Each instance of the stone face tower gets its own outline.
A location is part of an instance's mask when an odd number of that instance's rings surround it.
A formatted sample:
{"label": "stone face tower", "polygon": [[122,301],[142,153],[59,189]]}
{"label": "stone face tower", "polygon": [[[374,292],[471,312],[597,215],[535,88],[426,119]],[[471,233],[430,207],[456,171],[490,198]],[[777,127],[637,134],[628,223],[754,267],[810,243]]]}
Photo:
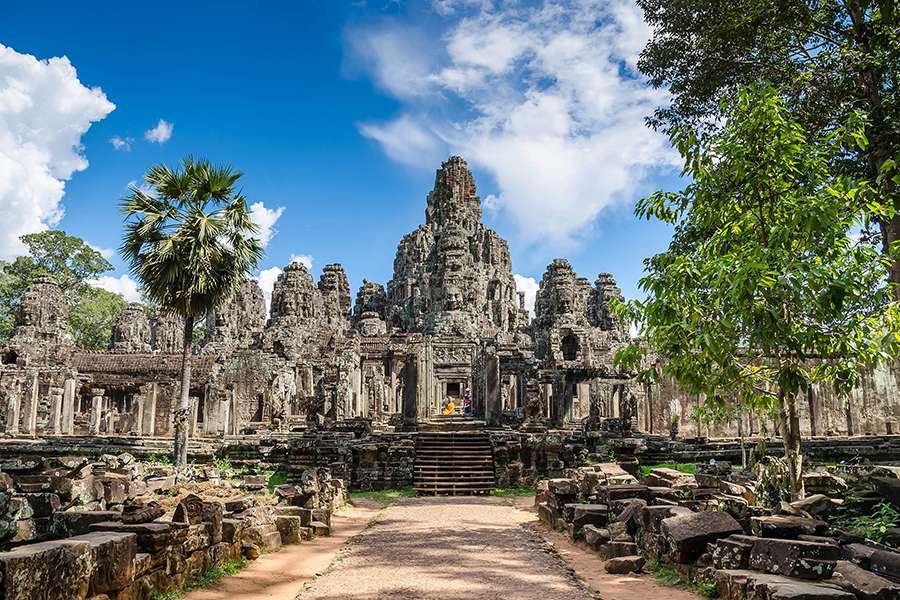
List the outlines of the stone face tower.
{"label": "stone face tower", "polygon": [[351,302],[351,297],[348,278],[341,264],[326,264],[317,286],[322,297],[324,314],[323,325],[327,327],[341,330],[349,328],[349,321]]}
{"label": "stone face tower", "polygon": [[71,345],[72,339],[68,329],[68,308],[62,291],[52,277],[39,277],[27,288],[20,301],[17,311],[12,341],[16,343],[45,347]]}
{"label": "stone face tower", "polygon": [[266,323],[266,312],[264,295],[256,281],[246,277],[236,292],[231,298],[207,316],[207,331],[204,348],[205,351],[226,351],[249,348],[256,342]]}
{"label": "stone face tower", "polygon": [[472,175],[462,158],[454,156],[444,162],[436,174],[434,189],[428,195],[425,224],[403,238],[399,245],[394,263],[394,275],[388,286],[388,319],[391,325],[401,331],[461,336],[471,339],[516,331],[520,314],[516,302],[515,286],[507,243],[494,231],[486,228],[481,220],[481,205]]}
{"label": "stone face tower", "polygon": [[270,316],[263,334],[263,349],[274,352],[286,358],[295,358],[301,355],[304,349],[319,330],[324,313],[324,307],[321,294],[306,267],[297,261],[287,265],[274,284],[271,301]]}
{"label": "stone face tower", "polygon": [[151,348],[151,327],[143,307],[140,303],[129,303],[114,324],[110,346],[110,350],[121,352],[149,352]]}

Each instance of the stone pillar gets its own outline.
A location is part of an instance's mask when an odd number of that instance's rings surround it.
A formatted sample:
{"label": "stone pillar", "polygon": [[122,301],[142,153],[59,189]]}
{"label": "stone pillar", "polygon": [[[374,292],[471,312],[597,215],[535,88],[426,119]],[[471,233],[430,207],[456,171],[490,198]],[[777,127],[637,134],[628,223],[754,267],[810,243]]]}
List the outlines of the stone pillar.
{"label": "stone pillar", "polygon": [[53,386],[49,388],[50,408],[48,423],[48,433],[55,435],[60,435],[62,431],[63,388]]}
{"label": "stone pillar", "polygon": [[590,414],[590,382],[580,382],[576,384],[577,388],[577,401],[579,409],[579,415],[581,418]]}
{"label": "stone pillar", "polygon": [[153,436],[155,433],[156,409],[158,387],[156,383],[151,383],[148,393],[144,394],[144,405],[142,413],[141,430],[141,434],[145,436]]}
{"label": "stone pillar", "polygon": [[20,405],[19,392],[17,388],[10,391],[8,401],[6,432],[14,436],[19,434]]}
{"label": "stone pillar", "polygon": [[28,401],[25,406],[24,419],[22,426],[23,433],[31,435],[36,435],[37,431],[37,415],[39,391],[39,373],[35,371],[32,378],[30,392],[28,396]]}
{"label": "stone pillar", "polygon": [[417,355],[413,353],[407,354],[402,373],[403,381],[403,404],[402,411],[404,427],[412,429],[417,428],[418,414],[419,363]]}
{"label": "stone pillar", "polygon": [[484,392],[484,418],[488,426],[499,426],[501,421],[502,408],[501,401],[499,359],[494,348],[490,348],[485,350],[484,363],[484,383],[485,387]]}
{"label": "stone pillar", "polygon": [[134,419],[133,418],[132,432],[138,436],[143,436],[143,431],[142,431],[144,419],[143,415],[144,415],[145,396],[141,387],[139,393],[133,395]]}
{"label": "stone pillar", "polygon": [[106,390],[98,388],[95,388],[91,390],[92,400],[89,422],[89,431],[91,435],[99,435],[100,431],[103,403],[103,396]]}
{"label": "stone pillar", "polygon": [[73,379],[67,379],[64,384],[63,392],[62,411],[62,420],[61,433],[65,435],[72,435],[74,432],[74,420],[75,412],[76,390],[77,382]]}

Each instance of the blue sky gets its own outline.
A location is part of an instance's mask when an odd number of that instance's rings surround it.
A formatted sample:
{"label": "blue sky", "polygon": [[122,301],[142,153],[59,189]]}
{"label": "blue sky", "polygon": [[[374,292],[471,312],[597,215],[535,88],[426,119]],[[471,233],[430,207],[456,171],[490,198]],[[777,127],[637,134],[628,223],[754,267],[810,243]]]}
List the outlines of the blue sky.
{"label": "blue sky", "polygon": [[[61,2],[7,3],[0,26],[0,42],[7,50],[0,60],[0,170],[20,191],[0,190],[0,216],[26,230],[57,226],[105,250],[117,247],[123,227],[115,205],[130,183],[156,162],[174,163],[189,153],[242,169],[243,188],[251,202],[262,202],[273,232],[262,268],[272,278],[293,256],[310,256],[316,277],[324,263],[342,262],[355,292],[363,277],[387,283],[398,239],[423,221],[426,197],[441,159],[460,152],[472,166],[486,210],[484,220],[510,242],[515,273],[538,280],[552,258],[566,256],[580,275],[593,279],[601,270],[613,272],[628,297],[636,295],[644,257],[663,248],[669,233],[659,224],[636,221],[631,212],[634,200],[656,188],[678,185],[675,157],[663,138],[643,127],[642,117],[666,96],[646,88],[633,65],[647,32],[631,2],[492,2],[480,0],[438,0],[434,2],[157,2],[140,7],[137,3]],[[78,78],[59,63],[36,63],[65,56]],[[6,258],[15,250],[13,241],[0,240]],[[126,272],[121,261],[113,255],[116,278]],[[163,136],[145,137],[164,119]]]}

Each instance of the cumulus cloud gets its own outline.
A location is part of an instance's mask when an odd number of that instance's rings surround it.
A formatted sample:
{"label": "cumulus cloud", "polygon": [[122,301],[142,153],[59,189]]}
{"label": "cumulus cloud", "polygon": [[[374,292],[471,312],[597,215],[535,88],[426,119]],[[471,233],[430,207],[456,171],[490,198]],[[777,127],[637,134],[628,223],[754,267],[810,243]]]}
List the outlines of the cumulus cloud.
{"label": "cumulus cloud", "polygon": [[108,260],[114,256],[115,252],[113,249],[104,247],[97,246],[93,244],[87,243],[88,246],[100,254],[104,258]]}
{"label": "cumulus cloud", "polygon": [[116,135],[109,139],[110,143],[116,150],[125,151],[127,152],[131,150],[134,142],[134,138],[130,137],[123,137]]}
{"label": "cumulus cloud", "polygon": [[530,316],[534,317],[534,309],[536,294],[539,288],[539,284],[534,278],[525,276],[518,274],[514,274],[514,278],[517,292],[525,292],[525,305]]}
{"label": "cumulus cloud", "polygon": [[290,263],[297,262],[303,264],[307,269],[311,271],[313,263],[313,257],[310,255],[300,255],[292,254],[289,261]]}
{"label": "cumulus cloud", "polygon": [[262,246],[266,247],[273,237],[277,232],[274,226],[285,210],[284,206],[273,209],[269,209],[261,202],[256,202],[250,206],[250,219],[258,226],[258,238]]}
{"label": "cumulus cloud", "polygon": [[24,248],[19,239],[21,235],[42,231],[57,224],[63,216],[64,210],[61,204],[66,181],[76,172],[87,168],[88,162],[83,153],[81,139],[93,123],[102,119],[116,107],[100,89],[87,87],[79,81],[76,70],[66,56],[41,60],[0,44],[0,165],[0,221],[3,225],[0,235],[0,258],[8,259],[23,252]]}
{"label": "cumulus cloud", "polygon": [[136,282],[131,279],[126,273],[118,277],[106,275],[96,278],[87,280],[87,284],[121,295],[127,302],[141,302],[141,297]]}
{"label": "cumulus cloud", "polygon": [[[645,126],[644,118],[667,100],[664,92],[651,89],[636,69],[637,57],[650,32],[633,0],[545,0],[540,4],[459,0],[442,0],[432,6],[444,17],[445,35],[432,37],[426,50],[419,40],[403,45],[410,24],[383,23],[348,46],[349,53],[364,53],[368,71],[377,85],[401,102],[401,111],[391,120],[360,124],[360,133],[378,142],[388,156],[397,161],[434,167],[433,154],[459,153],[492,176],[499,190],[490,200],[488,208],[511,223],[523,241],[539,245],[568,246],[589,230],[602,209],[630,200],[654,172],[678,167],[678,158],[665,137]],[[394,67],[403,77],[391,78]]]}
{"label": "cumulus cloud", "polygon": [[144,137],[147,141],[162,144],[169,140],[172,136],[174,125],[160,118],[156,126],[144,133]]}

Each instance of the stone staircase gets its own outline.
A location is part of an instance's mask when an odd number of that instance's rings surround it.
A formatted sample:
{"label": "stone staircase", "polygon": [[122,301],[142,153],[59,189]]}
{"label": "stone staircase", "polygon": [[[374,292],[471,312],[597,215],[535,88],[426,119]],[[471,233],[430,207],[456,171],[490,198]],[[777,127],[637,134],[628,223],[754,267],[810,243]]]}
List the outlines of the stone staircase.
{"label": "stone staircase", "polygon": [[421,431],[416,436],[416,449],[414,487],[419,495],[463,495],[488,494],[495,486],[495,480],[492,448],[488,435],[482,431],[459,430],[442,432],[432,431]]}

